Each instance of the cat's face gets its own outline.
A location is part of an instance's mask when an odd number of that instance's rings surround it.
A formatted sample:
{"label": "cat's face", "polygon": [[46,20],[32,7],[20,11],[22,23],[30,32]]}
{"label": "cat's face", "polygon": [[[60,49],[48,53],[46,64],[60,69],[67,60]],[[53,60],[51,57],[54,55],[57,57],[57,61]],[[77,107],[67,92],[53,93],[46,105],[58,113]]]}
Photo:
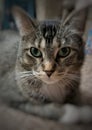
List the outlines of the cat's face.
{"label": "cat's face", "polygon": [[[19,25],[19,29],[21,26],[20,34],[21,32],[20,56],[19,54],[19,56],[21,64],[25,71],[31,72],[36,78],[48,84],[53,84],[65,78],[65,77],[69,77],[69,76],[73,78],[79,71],[81,66],[83,62],[84,56],[84,51],[82,38],[78,35],[77,31],[73,29],[70,25],[62,26],[61,27],[61,23],[58,21],[50,21],[40,22],[35,26],[32,25],[31,21],[27,21],[30,19],[25,19],[25,20],[24,24]],[[24,20],[24,16],[23,19],[22,16],[18,16],[21,18],[21,20],[17,22],[20,22]],[[29,23],[29,29],[28,27],[27,23],[28,25]],[[25,27],[26,25],[26,29]],[[27,32],[26,30],[27,28]]]}
{"label": "cat's face", "polygon": [[68,30],[65,32],[63,32],[63,29],[66,30],[65,28],[60,28],[60,23],[55,21],[44,21],[46,22],[41,22],[33,33],[22,37],[21,45],[22,47],[22,64],[24,64],[24,68],[29,71],[32,71],[35,76],[39,79],[46,83],[50,84],[54,84],[56,82],[60,80],[66,76],[73,73],[77,73],[77,71],[79,71],[81,65],[80,61],[81,62],[79,58],[81,54],[83,57],[83,50],[81,50],[82,43],[82,39],[76,34],[71,34],[70,30]]}

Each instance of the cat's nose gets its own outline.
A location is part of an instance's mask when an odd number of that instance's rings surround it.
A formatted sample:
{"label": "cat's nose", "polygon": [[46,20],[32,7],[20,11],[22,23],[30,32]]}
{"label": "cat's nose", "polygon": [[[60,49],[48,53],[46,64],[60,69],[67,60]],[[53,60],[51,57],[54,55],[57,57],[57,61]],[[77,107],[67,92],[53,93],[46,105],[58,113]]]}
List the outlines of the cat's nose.
{"label": "cat's nose", "polygon": [[50,77],[54,71],[52,70],[50,71],[45,71],[48,77]]}
{"label": "cat's nose", "polygon": [[55,70],[56,66],[57,65],[53,62],[55,61],[48,60],[50,61],[46,60],[45,60],[42,67],[43,67],[43,70],[47,75],[49,78]]}

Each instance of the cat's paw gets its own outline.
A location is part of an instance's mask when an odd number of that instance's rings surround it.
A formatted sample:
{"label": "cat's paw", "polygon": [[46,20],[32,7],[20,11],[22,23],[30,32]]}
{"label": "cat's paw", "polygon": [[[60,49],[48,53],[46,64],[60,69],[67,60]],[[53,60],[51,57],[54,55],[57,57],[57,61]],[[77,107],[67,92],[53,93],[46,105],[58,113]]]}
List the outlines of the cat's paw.
{"label": "cat's paw", "polygon": [[62,123],[66,123],[70,124],[77,123],[88,123],[92,122],[92,107],[88,106],[77,106],[69,104],[67,104],[62,107],[62,108],[64,112],[64,113],[60,119],[59,121]]}
{"label": "cat's paw", "polygon": [[30,103],[22,104],[20,105],[19,108],[20,109],[25,112],[31,114],[45,118],[50,119],[57,120],[61,117],[63,112],[62,111],[61,107],[60,107],[56,104],[51,103],[51,104],[36,105],[32,104],[29,102]]}

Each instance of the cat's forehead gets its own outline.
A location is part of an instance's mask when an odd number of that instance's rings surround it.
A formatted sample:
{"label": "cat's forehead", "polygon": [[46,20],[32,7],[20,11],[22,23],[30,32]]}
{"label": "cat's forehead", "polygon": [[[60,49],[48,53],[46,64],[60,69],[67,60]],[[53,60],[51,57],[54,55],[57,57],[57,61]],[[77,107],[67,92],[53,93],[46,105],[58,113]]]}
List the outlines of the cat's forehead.
{"label": "cat's forehead", "polygon": [[38,28],[39,34],[40,35],[39,38],[40,36],[43,40],[43,41],[42,44],[44,41],[46,46],[50,46],[53,42],[54,37],[55,38],[60,27],[60,22],[58,21],[52,21],[48,20],[50,21],[45,21],[41,22]]}
{"label": "cat's forehead", "polygon": [[82,43],[82,40],[80,36],[76,33],[74,29],[71,28],[71,26],[61,26],[61,22],[59,21],[54,21],[56,20],[51,21],[49,20],[50,21],[46,21],[40,22],[40,23],[37,30],[39,31],[37,31],[38,39],[41,39],[36,42],[37,47],[39,47],[39,46],[43,48],[50,48],[52,47],[53,49],[53,45],[55,47],[68,46],[66,45],[71,46],[77,48],[78,48],[80,43]]}
{"label": "cat's forehead", "polygon": [[53,38],[56,34],[56,33],[60,26],[60,22],[58,21],[52,21],[48,20],[50,21],[44,21],[40,23],[39,28],[44,38]]}

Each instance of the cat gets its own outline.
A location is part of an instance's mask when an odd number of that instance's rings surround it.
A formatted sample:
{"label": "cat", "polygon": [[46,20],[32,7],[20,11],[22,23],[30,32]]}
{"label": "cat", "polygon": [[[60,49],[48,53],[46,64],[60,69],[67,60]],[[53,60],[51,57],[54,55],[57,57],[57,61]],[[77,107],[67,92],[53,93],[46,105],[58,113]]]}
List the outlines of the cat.
{"label": "cat", "polygon": [[17,7],[16,6],[13,10],[17,26],[19,29],[21,37],[21,43],[19,44],[19,48],[17,60],[16,65],[16,79],[19,87],[22,91],[25,97],[29,99],[31,101],[40,103],[43,102],[50,102],[54,101],[55,102],[62,103],[69,102],[67,103],[77,102],[77,99],[78,101],[80,96],[79,87],[81,74],[80,73],[81,68],[83,64],[84,58],[84,44],[83,40],[81,36],[80,28],[75,26],[77,26],[78,19],[76,23],[74,18],[71,22],[71,20],[65,24],[62,23],[62,21],[50,21],[50,20],[37,23],[38,22],[35,23],[24,11]]}
{"label": "cat", "polygon": [[[16,71],[16,79],[19,87],[24,96],[20,95],[19,93],[16,97],[16,92],[14,96],[15,89],[13,89],[12,97],[8,92],[7,97],[7,101],[9,97],[10,96],[10,99],[17,101],[21,101],[29,100],[34,103],[41,103],[54,102],[62,104],[65,103],[79,103],[80,99],[80,90],[79,86],[81,78],[81,73],[80,73],[84,60],[84,44],[81,33],[83,26],[80,26],[81,28],[76,24],[77,19],[73,18],[67,22],[66,23],[62,23],[62,21],[53,21],[35,22],[31,19],[29,17],[23,10],[17,7],[13,9],[16,22],[17,25],[21,35],[20,43],[16,43],[19,44],[19,48],[15,48],[15,52],[11,52],[11,56],[12,58],[12,53],[15,54],[13,68],[9,67],[8,69],[12,71],[14,68],[15,63],[16,65],[15,69]],[[4,85],[7,86],[9,80],[11,81],[13,88],[17,88],[16,82],[12,81],[13,76],[9,77],[7,71],[7,76],[5,77],[7,80],[6,82],[0,81],[2,86],[2,87],[1,95],[5,95],[6,97],[7,90],[5,94],[4,92]],[[17,61],[15,61],[16,59],[16,54],[14,53],[17,53]],[[3,50],[0,55],[4,54]],[[8,59],[6,56],[6,64]],[[63,122],[64,118],[62,118],[61,122]],[[1,73],[2,76],[5,72]],[[18,49],[18,53],[16,50],[17,49]],[[9,60],[12,62],[12,59]],[[11,47],[10,50],[12,50]],[[4,94],[2,94],[3,91]]]}

